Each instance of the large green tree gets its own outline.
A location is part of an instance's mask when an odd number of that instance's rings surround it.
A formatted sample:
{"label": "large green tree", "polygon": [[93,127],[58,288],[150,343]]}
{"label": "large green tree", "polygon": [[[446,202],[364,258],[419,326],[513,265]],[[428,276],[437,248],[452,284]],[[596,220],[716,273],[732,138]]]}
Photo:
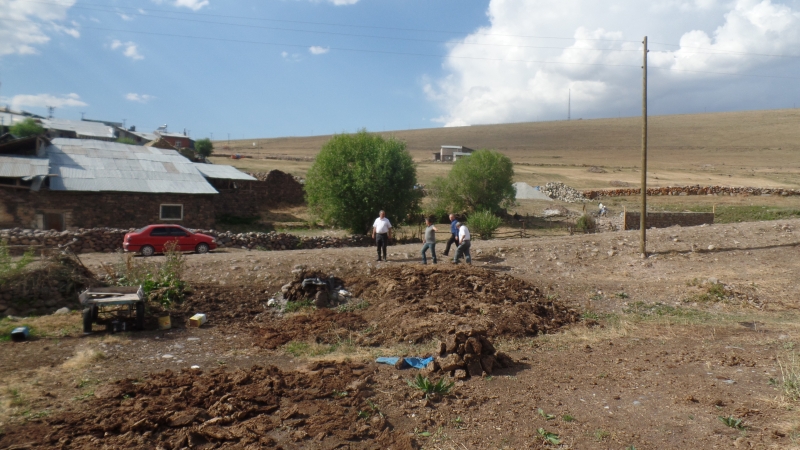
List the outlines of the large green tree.
{"label": "large green tree", "polygon": [[26,118],[26,119],[13,125],[9,129],[10,133],[17,138],[21,138],[36,135],[43,134],[45,130],[41,125],[31,118]]}
{"label": "large green tree", "polygon": [[439,208],[445,208],[451,211],[459,211],[472,212],[483,210],[494,212],[512,205],[515,201],[516,191],[513,185],[513,162],[506,156],[496,151],[486,149],[475,151],[470,155],[457,160],[446,178],[438,177],[432,184],[432,194],[435,205]]}
{"label": "large green tree", "polygon": [[213,144],[209,138],[205,138],[195,141],[195,152],[199,155],[206,158],[210,156],[213,152]]}
{"label": "large green tree", "polygon": [[323,146],[308,174],[305,186],[307,201],[312,211],[327,223],[333,224],[357,233],[362,233],[368,230],[381,209],[385,210],[388,218],[395,224],[404,221],[408,214],[417,212],[421,192],[416,188],[416,167],[404,143],[393,138],[387,140],[378,135],[370,134],[362,130],[356,133],[335,135]]}

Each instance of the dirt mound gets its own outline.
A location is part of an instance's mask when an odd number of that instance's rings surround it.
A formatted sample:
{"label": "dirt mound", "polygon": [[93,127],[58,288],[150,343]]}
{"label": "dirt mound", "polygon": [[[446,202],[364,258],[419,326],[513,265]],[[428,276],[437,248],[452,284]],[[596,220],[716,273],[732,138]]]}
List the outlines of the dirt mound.
{"label": "dirt mound", "polygon": [[463,326],[486,330],[486,336],[520,337],[547,333],[579,320],[579,314],[545,298],[537,287],[517,278],[485,269],[466,266],[403,266],[380,269],[367,276],[347,280],[347,284],[354,296],[367,300],[371,305],[359,313],[370,325],[370,331],[364,334],[363,343],[370,345],[400,342],[420,343],[435,337],[443,337],[450,329]]}
{"label": "dirt mound", "polygon": [[221,368],[203,374],[200,370],[168,371],[150,376],[143,380],[126,379],[99,389],[95,393],[96,398],[81,410],[50,418],[45,421],[51,428],[44,434],[40,423],[5,429],[3,444],[26,443],[32,448],[75,448],[88,449],[111,448],[254,448],[391,448],[398,449],[417,448],[416,443],[406,435],[394,432],[392,426],[370,401],[373,367],[349,363],[318,362],[302,370],[282,371],[275,367],[256,367],[228,372]]}
{"label": "dirt mound", "polygon": [[270,297],[264,290],[250,288],[201,284],[192,286],[192,290],[181,303],[173,305],[169,315],[179,318],[184,315],[186,319],[196,313],[205,313],[214,325],[231,324],[235,323],[240,325],[255,318],[261,314],[271,314],[266,305]]}
{"label": "dirt mound", "polygon": [[312,340],[318,343],[333,344],[340,340],[342,336],[354,331],[361,331],[368,327],[367,321],[358,314],[351,312],[340,312],[326,308],[321,308],[309,314],[302,313],[290,316],[276,322],[261,324],[255,328],[254,344],[260,347],[268,349],[275,349],[291,341],[307,341]]}

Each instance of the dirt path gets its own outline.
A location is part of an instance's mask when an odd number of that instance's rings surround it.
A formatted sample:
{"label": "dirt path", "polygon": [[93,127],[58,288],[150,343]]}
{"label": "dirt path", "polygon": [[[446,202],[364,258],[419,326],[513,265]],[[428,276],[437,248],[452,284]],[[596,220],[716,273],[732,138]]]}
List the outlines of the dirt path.
{"label": "dirt path", "polygon": [[[374,263],[373,248],[264,252],[231,249],[206,255],[188,255],[188,277],[196,290],[178,313],[187,315],[202,307],[210,319],[204,328],[86,336],[65,325],[61,336],[18,344],[0,341],[0,448],[29,443],[34,448],[180,447],[193,441],[198,448],[234,448],[279,445],[285,448],[331,448],[344,444],[354,448],[548,448],[537,430],[559,434],[562,448],[794,448],[800,436],[799,402],[783,382],[800,376],[797,274],[799,270],[797,220],[649,231],[650,258],[640,259],[636,232],[478,242],[473,247],[473,268],[462,271],[466,276],[430,282],[430,273],[450,277],[455,269],[446,262],[422,268],[417,245],[391,246],[389,263]],[[550,302],[578,312],[584,320],[536,337],[518,333],[494,333],[495,346],[519,362],[517,366],[456,383],[450,396],[428,401],[404,382],[418,372],[373,364],[375,356],[430,354],[448,319],[497,329],[510,320],[478,305],[515,305],[519,301],[533,306]],[[336,276],[362,290],[367,306],[323,312],[305,309],[284,317],[265,305],[300,266]],[[173,403],[184,381],[172,381],[164,372],[186,370],[199,365],[204,380],[221,368],[227,375],[224,392],[240,399],[227,413],[212,408],[225,394],[193,405],[205,411],[177,428],[168,424],[191,403]],[[319,360],[351,361],[347,377],[337,378],[340,369],[320,378],[320,389],[347,393],[340,401],[328,391],[299,400],[303,385],[287,383],[273,403],[251,400],[266,389],[260,371],[252,372],[249,381],[234,383],[235,374],[256,364],[299,384]],[[513,281],[511,292],[501,293],[502,282],[482,278],[476,285],[496,287],[489,300],[450,300],[484,269]],[[264,326],[280,335],[286,320],[317,321],[328,328],[307,327],[271,349],[256,344]],[[330,412],[338,419],[330,426],[308,419],[314,415],[292,410],[296,403]],[[81,255],[86,265],[102,274],[100,264],[118,262],[116,255]],[[114,394],[118,382],[163,387]],[[220,424],[203,422],[249,409],[255,411]],[[140,419],[102,428],[106,416],[136,418]],[[161,416],[141,411],[171,401]],[[727,426],[720,418],[742,419],[744,429]],[[35,326],[54,326],[42,318],[27,320]],[[532,294],[508,302],[527,288]],[[149,416],[149,425],[132,425]],[[405,339],[421,329],[420,339]],[[439,292],[442,282],[455,288]],[[278,408],[256,412],[270,403]],[[347,383],[362,381],[348,391]]]}

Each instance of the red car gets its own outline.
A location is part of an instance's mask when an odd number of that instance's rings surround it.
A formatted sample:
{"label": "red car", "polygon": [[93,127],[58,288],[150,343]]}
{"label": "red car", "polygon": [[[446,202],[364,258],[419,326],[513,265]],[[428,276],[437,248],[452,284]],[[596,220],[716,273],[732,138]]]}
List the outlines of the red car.
{"label": "red car", "polygon": [[215,238],[199,233],[194,233],[179,225],[156,224],[150,225],[125,235],[123,245],[124,251],[138,252],[145,256],[151,256],[157,253],[163,253],[167,244],[171,242],[177,242],[179,251],[194,251],[198,253],[205,253],[218,247]]}

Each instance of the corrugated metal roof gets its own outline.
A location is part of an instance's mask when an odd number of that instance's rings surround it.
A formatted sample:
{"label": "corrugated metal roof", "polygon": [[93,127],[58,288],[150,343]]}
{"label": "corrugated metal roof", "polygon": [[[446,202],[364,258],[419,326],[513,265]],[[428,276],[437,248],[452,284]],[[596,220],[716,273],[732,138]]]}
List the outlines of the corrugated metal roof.
{"label": "corrugated metal roof", "polygon": [[56,175],[50,179],[50,189],[64,191],[102,191],[207,194],[216,194],[217,192],[191,162],[176,151],[102,141],[58,138],[53,140],[47,151],[50,161],[50,173]]}
{"label": "corrugated metal roof", "polygon": [[198,163],[193,163],[193,164],[201,174],[207,178],[216,179],[246,180],[251,181],[256,181],[256,178],[240,171],[233,166]]}
{"label": "corrugated metal roof", "polygon": [[136,131],[126,131],[129,133],[137,136],[145,140],[150,141],[156,140],[158,137],[156,134]]}
{"label": "corrugated metal roof", "polygon": [[48,174],[49,160],[45,158],[0,155],[0,177],[22,178],[31,177]]}
{"label": "corrugated metal roof", "polygon": [[115,129],[102,123],[86,121],[77,121],[65,119],[41,119],[42,126],[47,129],[52,129],[62,131],[74,131],[78,136],[89,137],[112,139],[116,137]]}

